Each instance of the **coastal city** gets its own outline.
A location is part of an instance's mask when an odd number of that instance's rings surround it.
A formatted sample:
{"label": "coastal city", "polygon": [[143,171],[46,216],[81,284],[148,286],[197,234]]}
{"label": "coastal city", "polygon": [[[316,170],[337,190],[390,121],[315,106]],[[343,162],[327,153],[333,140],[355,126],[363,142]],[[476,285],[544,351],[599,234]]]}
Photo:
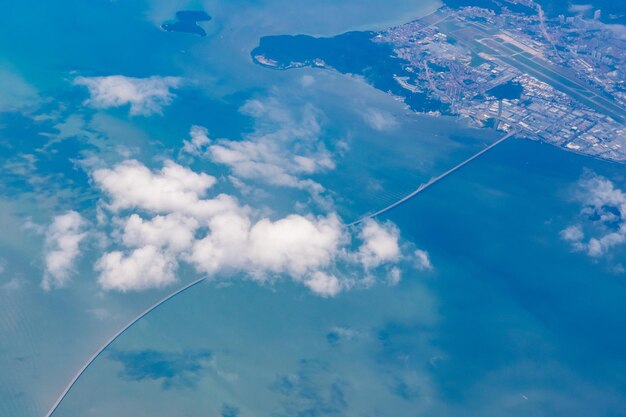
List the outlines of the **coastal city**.
{"label": "coastal city", "polygon": [[408,93],[425,93],[443,106],[432,113],[455,115],[468,119],[474,125],[493,128],[508,132],[514,131],[521,136],[550,143],[572,151],[604,159],[622,162],[626,161],[626,84],[626,42],[619,31],[620,26],[601,23],[602,10],[594,10],[588,18],[582,15],[546,17],[541,7],[531,0],[509,0],[497,12],[481,7],[441,8],[429,16],[379,33],[373,41],[391,44],[397,56],[408,62],[405,73],[394,75],[395,80]]}

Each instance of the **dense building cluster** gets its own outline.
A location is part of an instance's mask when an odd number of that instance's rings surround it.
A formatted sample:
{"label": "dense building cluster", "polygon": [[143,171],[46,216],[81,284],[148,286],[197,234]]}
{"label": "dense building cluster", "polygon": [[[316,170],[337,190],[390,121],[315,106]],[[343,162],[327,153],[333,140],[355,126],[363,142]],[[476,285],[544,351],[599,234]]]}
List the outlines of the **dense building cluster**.
{"label": "dense building cluster", "polygon": [[531,0],[511,0],[498,12],[484,8],[466,7],[459,9],[442,8],[430,16],[380,33],[374,41],[392,44],[397,55],[407,61],[407,73],[394,78],[408,92],[424,92],[447,106],[447,113],[467,118],[477,126],[489,126],[506,131],[515,130],[526,137],[551,143],[577,152],[617,161],[626,161],[626,133],[623,116],[626,103],[626,44],[614,27],[600,22],[601,11],[596,11],[591,19],[580,16],[562,16],[547,18],[540,7]]}

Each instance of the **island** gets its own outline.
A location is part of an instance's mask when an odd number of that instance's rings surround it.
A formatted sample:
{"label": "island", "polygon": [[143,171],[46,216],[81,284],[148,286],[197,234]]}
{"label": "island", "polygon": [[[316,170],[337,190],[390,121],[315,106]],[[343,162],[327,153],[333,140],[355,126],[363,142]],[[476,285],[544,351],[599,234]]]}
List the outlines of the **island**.
{"label": "island", "polygon": [[196,23],[202,21],[210,21],[212,17],[203,11],[178,11],[176,14],[176,20],[166,22],[161,25],[162,29],[169,32],[178,32],[195,34],[203,37],[206,36],[206,31]]}

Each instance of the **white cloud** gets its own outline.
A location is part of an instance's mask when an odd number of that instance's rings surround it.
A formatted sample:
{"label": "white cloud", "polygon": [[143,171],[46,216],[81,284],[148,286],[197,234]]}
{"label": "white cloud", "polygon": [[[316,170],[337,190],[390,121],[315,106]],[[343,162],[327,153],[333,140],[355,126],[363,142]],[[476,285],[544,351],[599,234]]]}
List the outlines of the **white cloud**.
{"label": "white cloud", "polygon": [[184,140],[182,151],[189,154],[196,156],[202,156],[206,151],[211,142],[210,138],[208,136],[208,130],[201,126],[193,125],[190,130],[190,141]]}
{"label": "white cloud", "polygon": [[614,36],[622,40],[626,40],[626,25],[620,24],[606,24],[599,21],[591,21],[591,26],[599,28],[601,30],[607,30],[613,32]]}
{"label": "white cloud", "polygon": [[583,233],[581,225],[574,225],[568,227],[561,232],[561,237],[565,240],[571,242],[581,242],[584,237],[584,233]]}
{"label": "white cloud", "polygon": [[195,232],[199,225],[198,221],[191,217],[187,217],[174,213],[163,216],[156,216],[150,220],[146,221],[136,214],[132,214],[125,223],[122,240],[127,247],[140,247],[145,246],[164,247],[176,252],[185,250],[191,247],[194,240]]}
{"label": "white cloud", "polygon": [[297,280],[302,280],[313,273],[329,266],[338,252],[342,236],[342,225],[334,214],[327,217],[309,218],[297,215],[291,215],[276,221],[262,219],[253,224],[248,217],[231,213],[217,216],[209,223],[210,233],[195,244],[191,259],[199,270],[212,274],[224,269],[242,271],[246,271],[256,279],[265,280],[268,274],[287,274]]}
{"label": "white cloud", "polygon": [[175,272],[177,264],[173,257],[153,246],[145,246],[132,251],[128,256],[119,251],[114,251],[101,256],[96,265],[96,270],[100,272],[99,283],[104,290],[118,290],[123,292],[141,290],[152,288],[161,288],[176,281]]}
{"label": "white cloud", "polygon": [[221,139],[212,142],[206,134],[206,129],[194,126],[190,132],[191,140],[184,142],[184,151],[192,155],[207,157],[214,162],[226,165],[232,170],[233,175],[243,179],[264,182],[268,184],[305,190],[316,196],[324,191],[322,185],[307,177],[313,174],[333,169],[335,165],[330,153],[319,138],[322,133],[320,122],[322,115],[319,110],[310,105],[293,109],[281,104],[274,97],[264,101],[251,99],[241,108],[241,112],[255,119],[255,130],[240,141]]}
{"label": "white cloud", "polygon": [[574,13],[584,13],[594,8],[591,4],[570,4],[568,7],[568,11]]}
{"label": "white cloud", "polygon": [[560,232],[561,238],[569,243],[573,250],[585,252],[590,257],[599,258],[609,255],[613,248],[626,242],[626,194],[606,178],[587,171],[577,185],[576,199],[582,204],[581,217],[586,220],[584,227],[581,223],[569,226]]}
{"label": "white cloud", "polygon": [[44,289],[48,290],[54,287],[63,287],[69,279],[73,270],[75,260],[80,255],[79,245],[86,235],[84,231],[86,223],[80,214],[75,211],[68,211],[67,213],[55,217],[52,223],[48,228],[46,232],[46,243],[45,264],[46,266],[42,285]]}
{"label": "white cloud", "polygon": [[[164,287],[176,281],[176,271],[180,263],[190,264],[199,272],[212,276],[243,275],[253,280],[265,282],[285,277],[301,283],[319,295],[331,296],[359,284],[353,276],[365,275],[360,285],[371,284],[370,270],[394,263],[400,259],[399,232],[392,223],[381,224],[369,219],[354,237],[335,213],[321,216],[291,214],[277,219],[271,219],[261,213],[239,204],[236,199],[226,195],[212,196],[207,195],[216,180],[211,176],[193,171],[167,160],[162,169],[152,170],[137,161],[125,161],[110,169],[97,169],[92,174],[95,184],[103,190],[108,200],[102,213],[113,218],[105,223],[112,224],[115,229],[111,236],[116,247],[101,257],[96,266],[101,286],[107,290],[131,291]],[[350,249],[353,237],[359,241],[357,252]],[[351,274],[338,274],[344,267],[351,268]],[[391,274],[399,277],[399,270]]]}
{"label": "white cloud", "polygon": [[169,90],[178,87],[181,83],[181,79],[177,77],[164,77],[154,76],[146,78],[137,78],[118,75],[113,76],[91,77],[77,77],[74,81],[75,85],[84,86],[89,90],[90,97],[85,103],[95,108],[106,108],[130,105],[130,114],[148,116],[152,114],[161,114],[163,107],[169,105],[172,101],[175,95]]}
{"label": "white cloud", "polygon": [[127,160],[111,169],[97,169],[92,173],[92,177],[95,182],[110,198],[109,208],[114,211],[134,208],[156,213],[175,213],[186,214],[198,219],[207,219],[222,211],[229,211],[238,208],[238,204],[234,198],[221,194],[212,199],[203,199],[206,193],[216,182],[215,178],[204,173],[196,173],[171,161],[166,161],[163,168],[155,174],[142,164],[135,160]]}
{"label": "white cloud", "polygon": [[300,156],[291,157],[291,159],[283,159],[279,154],[279,149],[274,147],[272,143],[264,142],[246,142],[226,141],[222,140],[218,144],[210,146],[209,151],[211,160],[221,164],[228,165],[236,176],[247,179],[260,179],[269,184],[310,190],[311,192],[318,193],[324,189],[321,185],[309,179],[300,179],[297,174],[314,171],[317,164],[313,159]]}
{"label": "white cloud", "polygon": [[337,295],[341,290],[341,285],[339,280],[336,276],[325,273],[321,271],[317,271],[308,279],[303,283],[315,293],[322,296],[327,297],[331,297]]}
{"label": "white cloud", "polygon": [[318,269],[328,266],[336,255],[342,236],[342,224],[334,214],[327,217],[307,218],[297,215],[291,215],[274,222],[264,219],[258,222],[252,227],[250,234],[250,254],[254,265],[275,272],[285,272],[295,276],[301,276]]}
{"label": "white cloud", "polygon": [[364,241],[359,250],[360,260],[366,268],[376,267],[384,263],[397,261],[400,256],[400,250],[398,242],[399,232],[397,228],[393,224],[389,222],[382,224],[370,219],[364,221],[360,234],[360,238]]}
{"label": "white cloud", "polygon": [[362,115],[363,118],[366,123],[375,130],[379,131],[383,131],[391,129],[397,125],[397,121],[393,115],[381,110],[370,108],[363,112]]}
{"label": "white cloud", "polygon": [[416,249],[414,253],[416,261],[416,268],[421,271],[430,270],[434,269],[433,268],[428,253],[425,251],[420,249]]}
{"label": "white cloud", "polygon": [[599,238],[593,238],[589,239],[587,246],[587,252],[589,256],[595,257],[599,257],[603,256],[609,252],[613,246],[622,244],[626,241],[625,230],[621,230],[618,232],[609,233]]}
{"label": "white cloud", "polygon": [[394,286],[398,284],[401,280],[401,278],[402,274],[400,269],[396,267],[393,267],[390,271],[389,275],[388,276],[388,281],[389,285]]}
{"label": "white cloud", "polygon": [[191,254],[189,258],[198,270],[212,275],[222,270],[240,270],[239,265],[245,265],[248,263],[246,250],[249,237],[249,232],[251,225],[251,221],[247,216],[237,213],[225,213],[214,217],[210,223],[210,232],[194,244]]}

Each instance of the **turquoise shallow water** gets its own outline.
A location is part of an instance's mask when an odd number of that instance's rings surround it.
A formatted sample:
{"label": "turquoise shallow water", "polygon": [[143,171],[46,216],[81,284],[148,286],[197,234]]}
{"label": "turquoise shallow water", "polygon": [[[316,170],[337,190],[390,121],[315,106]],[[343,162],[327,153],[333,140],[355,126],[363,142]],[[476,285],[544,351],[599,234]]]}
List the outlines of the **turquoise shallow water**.
{"label": "turquoise shallow water", "polygon": [[[571,200],[571,189],[587,167],[625,188],[623,168],[577,156],[540,144],[517,140],[501,145],[419,196],[384,216],[398,225],[408,251],[415,246],[428,250],[435,270],[421,272],[407,266],[399,286],[391,287],[382,282],[329,299],[317,298],[300,286],[283,282],[265,287],[235,279],[231,285],[203,284],[163,305],[117,340],[82,377],[54,416],[357,415],[511,415],[624,415],[624,378],[624,277],[609,270],[626,257],[623,248],[617,247],[611,260],[594,262],[581,253],[575,253],[558,237],[561,230],[579,219],[580,203]],[[212,16],[205,38],[160,31],[157,27],[182,7],[195,6],[182,2],[67,2],[64,7],[15,1],[2,12],[7,17],[0,30],[0,67],[28,83],[10,98],[23,97],[19,109],[0,111],[0,231],[0,416],[43,416],[78,368],[106,340],[139,312],[174,289],[122,294],[101,291],[92,266],[102,250],[96,238],[87,247],[69,287],[46,293],[42,289],[44,238],[35,225],[47,226],[53,216],[73,208],[96,223],[98,193],[77,161],[94,156],[109,165],[131,156],[155,168],[163,158],[176,156],[192,124],[206,126],[214,138],[242,139],[256,130],[254,119],[239,110],[248,99],[275,100],[291,110],[314,104],[322,123],[320,140],[336,154],[336,169],[312,176],[328,189],[337,210],[347,221],[380,208],[467,157],[500,136],[492,131],[471,129],[450,119],[414,116],[393,98],[372,88],[359,78],[308,69],[280,72],[253,65],[249,55],[261,36],[290,33],[330,36],[352,29],[379,29],[417,17],[434,7],[432,3],[398,1],[381,9],[377,3],[295,2],[207,2],[201,6]],[[127,107],[97,111],[84,105],[86,91],[71,84],[74,77],[113,74],[133,76],[172,75],[187,79],[161,117],[130,117]],[[256,183],[264,193],[247,197],[246,204],[271,208],[276,216],[305,209],[320,210],[300,192]],[[225,177],[228,169],[198,160],[191,167]],[[394,122],[379,131],[367,122],[376,110]],[[198,276],[189,268],[180,270],[180,286]]]}
{"label": "turquoise shallow water", "polygon": [[[42,416],[86,358],[137,313],[166,294],[169,290],[133,294],[101,293],[92,267],[99,254],[98,243],[92,240],[78,264],[70,287],[49,293],[42,291],[44,239],[37,225],[45,227],[54,216],[72,208],[95,222],[97,194],[77,161],[95,155],[107,164],[119,162],[128,150],[134,158],[158,167],[160,158],[176,155],[192,124],[206,125],[214,136],[236,139],[253,130],[253,121],[238,110],[251,97],[265,98],[273,94],[288,96],[303,74],[277,74],[262,70],[251,62],[248,54],[263,33],[299,31],[326,34],[365,26],[380,27],[426,12],[433,4],[398,1],[383,14],[364,3],[350,15],[336,11],[352,6],[325,2],[307,6],[311,13],[299,14],[302,5],[292,2],[213,2],[191,5],[184,2],[142,2],[126,3],[98,1],[92,4],[70,1],[60,4],[21,2],[8,4],[3,9],[4,22],[0,30],[0,161],[2,165],[0,198],[2,234],[0,241],[0,305],[3,313],[0,322],[0,416]],[[87,91],[71,84],[75,76],[119,75],[142,77],[155,75],[184,77],[187,82],[162,117],[129,117],[127,107],[96,111],[84,105]],[[205,39],[160,31],[159,25],[183,7],[204,7],[213,17]],[[329,103],[335,98],[360,102],[372,100],[371,92],[357,81],[325,74]],[[276,210],[290,212],[294,201],[293,193],[286,193],[283,201],[273,201]],[[291,99],[295,108],[324,94],[322,89]],[[193,168],[219,174],[225,169],[200,162]],[[321,20],[316,12],[336,17]],[[363,125],[361,117],[347,127]],[[339,116],[331,121],[336,126],[342,122]]]}
{"label": "turquoise shallow water", "polygon": [[[212,286],[200,286],[160,309],[117,342],[97,362],[59,409],[58,415],[80,415],[86,408],[94,415],[131,415],[140,411],[162,416],[180,412],[186,415],[219,414],[224,407],[229,406],[239,409],[242,415],[290,415],[301,413],[357,414],[394,407],[399,412],[410,413],[410,402],[399,408],[394,394],[387,389],[402,384],[400,380],[408,369],[409,384],[421,383],[414,371],[400,366],[399,375],[388,365],[384,346],[379,345],[386,327],[395,328],[397,320],[417,320],[427,329],[433,321],[431,301],[425,289],[416,283],[404,286],[403,303],[398,303],[397,293],[385,290],[374,292],[364,291],[329,300],[312,297],[300,289],[282,285],[274,291],[254,285],[239,285],[218,289]],[[167,356],[178,373],[170,378],[168,372],[162,373],[162,362],[142,358],[146,351],[157,352],[162,361]],[[198,362],[198,367],[189,366],[184,372],[177,367],[186,361],[193,361],[198,352],[207,352],[211,359]],[[428,357],[415,358],[415,365],[426,366]],[[96,399],[91,394],[97,386],[106,387]],[[131,352],[132,356],[121,360],[117,352]],[[423,335],[417,336],[411,342],[422,343]],[[149,405],[138,398],[155,398]]]}

